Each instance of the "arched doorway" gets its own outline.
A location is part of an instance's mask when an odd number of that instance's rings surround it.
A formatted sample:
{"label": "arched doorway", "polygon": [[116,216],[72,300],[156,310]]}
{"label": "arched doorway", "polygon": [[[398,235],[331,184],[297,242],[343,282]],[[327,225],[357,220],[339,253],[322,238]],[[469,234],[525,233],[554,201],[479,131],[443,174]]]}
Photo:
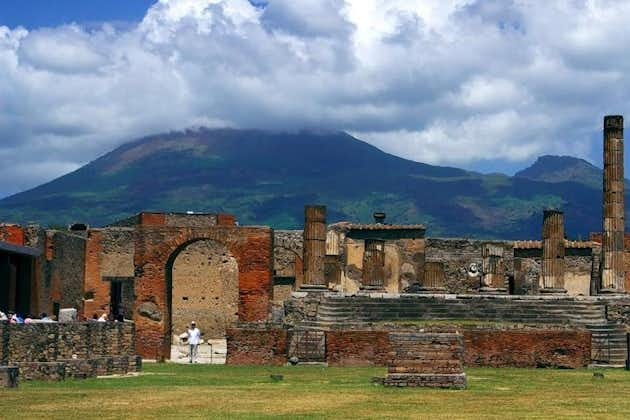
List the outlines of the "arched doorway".
{"label": "arched doorway", "polygon": [[[200,361],[206,361],[210,355],[223,354],[221,341],[225,339],[226,328],[236,325],[238,318],[239,291],[238,262],[223,243],[213,240],[201,239],[189,242],[178,248],[169,259],[167,266],[167,285],[171,349],[171,359],[178,361],[185,361],[187,349],[186,342],[179,338],[187,329],[191,321],[195,321],[202,333],[205,344],[200,347]],[[210,348],[209,343],[215,347]]]}

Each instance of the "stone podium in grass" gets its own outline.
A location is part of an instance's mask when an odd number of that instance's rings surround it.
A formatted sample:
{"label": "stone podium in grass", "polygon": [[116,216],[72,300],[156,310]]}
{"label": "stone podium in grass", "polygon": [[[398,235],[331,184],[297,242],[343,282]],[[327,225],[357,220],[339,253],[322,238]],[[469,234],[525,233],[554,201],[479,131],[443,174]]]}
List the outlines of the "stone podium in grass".
{"label": "stone podium in grass", "polygon": [[458,333],[392,332],[389,336],[392,349],[392,359],[388,368],[388,373],[383,382],[385,386],[446,388],[465,389],[467,384],[466,376],[463,370],[463,359],[464,351],[462,335]]}

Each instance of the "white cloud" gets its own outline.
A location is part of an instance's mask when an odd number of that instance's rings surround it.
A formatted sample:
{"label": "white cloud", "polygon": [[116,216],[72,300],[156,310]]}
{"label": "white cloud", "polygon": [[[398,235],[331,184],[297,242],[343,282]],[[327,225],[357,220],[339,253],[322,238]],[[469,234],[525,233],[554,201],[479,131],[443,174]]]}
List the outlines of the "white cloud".
{"label": "white cloud", "polygon": [[515,168],[543,153],[571,154],[592,159],[604,113],[629,113],[630,57],[621,48],[630,42],[630,3],[604,0],[552,0],[543,3],[532,0],[271,0],[266,7],[256,7],[246,0],[159,0],[137,26],[122,29],[107,25],[93,31],[74,25],[30,31],[0,26],[0,156],[13,165],[0,168],[0,195],[30,187],[64,173],[133,138],[152,133],[198,125],[290,129],[316,127],[348,130],[389,152],[420,161],[471,167],[490,158],[512,161]]}

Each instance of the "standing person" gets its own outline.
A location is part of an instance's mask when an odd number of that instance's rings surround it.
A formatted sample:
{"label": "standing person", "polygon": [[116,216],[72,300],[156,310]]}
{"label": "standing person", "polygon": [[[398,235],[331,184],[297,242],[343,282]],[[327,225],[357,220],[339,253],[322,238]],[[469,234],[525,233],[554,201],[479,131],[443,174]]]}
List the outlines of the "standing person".
{"label": "standing person", "polygon": [[192,321],[190,327],[187,332],[188,339],[190,351],[189,356],[190,363],[196,363],[196,360],[198,351],[198,347],[200,340],[201,332],[196,326],[195,321]]}

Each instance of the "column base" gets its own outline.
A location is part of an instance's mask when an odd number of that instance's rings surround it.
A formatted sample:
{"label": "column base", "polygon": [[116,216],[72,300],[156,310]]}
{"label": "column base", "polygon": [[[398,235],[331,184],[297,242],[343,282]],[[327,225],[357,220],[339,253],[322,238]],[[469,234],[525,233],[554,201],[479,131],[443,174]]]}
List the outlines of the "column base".
{"label": "column base", "polygon": [[598,295],[627,295],[628,293],[629,292],[623,289],[619,289],[605,288],[606,289],[601,289],[598,291]]}
{"label": "column base", "polygon": [[382,286],[360,286],[360,288],[359,290],[363,292],[385,292],[385,288]]}
{"label": "column base", "polygon": [[567,291],[566,289],[562,288],[542,288],[544,289],[539,289],[539,293],[541,294],[550,295],[548,294],[566,295]]}
{"label": "column base", "polygon": [[442,294],[447,292],[446,288],[442,287],[420,287],[417,293],[424,294]]}
{"label": "column base", "polygon": [[480,293],[485,294],[507,294],[507,292],[508,292],[506,288],[501,288],[485,287],[481,287],[479,290]]}
{"label": "column base", "polygon": [[305,284],[301,285],[297,291],[302,292],[326,292],[330,289],[325,285],[303,285]]}

